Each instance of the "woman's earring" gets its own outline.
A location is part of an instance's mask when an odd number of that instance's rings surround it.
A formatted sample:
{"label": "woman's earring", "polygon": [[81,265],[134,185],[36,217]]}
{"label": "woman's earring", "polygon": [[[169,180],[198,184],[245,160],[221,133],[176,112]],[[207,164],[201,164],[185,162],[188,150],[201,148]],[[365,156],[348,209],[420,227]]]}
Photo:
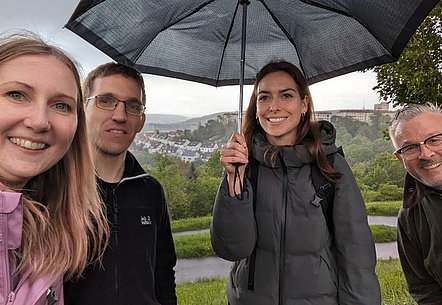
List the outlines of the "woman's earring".
{"label": "woman's earring", "polygon": [[257,113],[256,115],[256,121],[259,126],[260,124],[259,119]]}
{"label": "woman's earring", "polygon": [[305,113],[301,113],[301,117],[300,120],[303,121],[305,117]]}

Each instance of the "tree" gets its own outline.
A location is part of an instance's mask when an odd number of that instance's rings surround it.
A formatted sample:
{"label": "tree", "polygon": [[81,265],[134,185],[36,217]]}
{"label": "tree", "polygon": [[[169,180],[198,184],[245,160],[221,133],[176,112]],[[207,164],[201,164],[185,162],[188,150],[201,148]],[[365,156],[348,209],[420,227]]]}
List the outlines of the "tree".
{"label": "tree", "polygon": [[377,84],[374,88],[384,100],[392,102],[393,106],[415,104],[423,104],[427,102],[438,103],[442,103],[442,18],[442,5],[440,1],[417,30],[408,43],[398,61],[373,68],[377,75]]}
{"label": "tree", "polygon": [[150,171],[155,178],[159,180],[163,187],[170,214],[172,219],[177,219],[189,217],[189,205],[187,195],[185,191],[186,179],[179,169],[178,163],[166,155],[157,154],[153,157],[154,161],[154,168]]}
{"label": "tree", "polygon": [[216,152],[212,154],[208,161],[204,164],[203,169],[206,174],[211,177],[215,177],[219,178],[222,177],[223,169],[223,167],[220,162],[220,151],[216,151]]}
{"label": "tree", "polygon": [[213,206],[221,179],[216,177],[211,177],[206,174],[203,174],[196,179],[187,181],[187,190],[189,202],[189,213],[191,217],[207,216],[212,214]]}
{"label": "tree", "polygon": [[395,185],[398,187],[403,187],[404,178],[406,173],[406,171],[402,165],[392,153],[380,153],[370,162],[367,168],[367,172],[362,179],[362,183],[369,187],[370,189],[374,190],[378,190],[379,186],[383,184]]}

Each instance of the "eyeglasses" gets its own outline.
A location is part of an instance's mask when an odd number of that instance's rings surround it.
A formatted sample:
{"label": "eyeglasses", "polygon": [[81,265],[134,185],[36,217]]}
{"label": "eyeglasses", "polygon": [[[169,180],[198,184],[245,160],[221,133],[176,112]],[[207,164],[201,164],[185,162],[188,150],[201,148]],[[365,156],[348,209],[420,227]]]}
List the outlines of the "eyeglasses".
{"label": "eyeglasses", "polygon": [[435,151],[442,148],[442,133],[441,133],[434,135],[419,143],[415,144],[411,144],[403,147],[397,150],[396,152],[404,157],[405,159],[410,160],[416,159],[419,156],[420,152],[420,147],[421,145],[425,145],[428,150]]}
{"label": "eyeglasses", "polygon": [[121,101],[125,106],[125,112],[129,115],[135,116],[139,117],[142,116],[145,110],[145,106],[136,101],[124,101],[111,96],[102,96],[98,95],[87,98],[88,101],[93,100],[98,108],[105,110],[109,110],[111,111],[115,110],[117,106]]}

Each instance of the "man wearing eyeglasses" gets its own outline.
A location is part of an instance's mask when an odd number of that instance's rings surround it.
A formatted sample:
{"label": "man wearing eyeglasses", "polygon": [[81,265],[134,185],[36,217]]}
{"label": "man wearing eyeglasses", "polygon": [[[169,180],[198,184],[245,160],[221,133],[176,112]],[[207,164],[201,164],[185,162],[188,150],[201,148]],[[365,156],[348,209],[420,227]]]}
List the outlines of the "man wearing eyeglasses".
{"label": "man wearing eyeglasses", "polygon": [[163,190],[159,182],[145,172],[135,158],[128,150],[136,134],[142,130],[145,119],[145,107],[146,99],[143,79],[139,72],[129,67],[114,63],[108,63],[98,67],[88,74],[84,84],[85,108],[88,132],[91,139],[96,171],[100,192],[105,205],[110,229],[109,243],[102,260],[102,265],[98,262],[88,267],[80,279],[65,284],[65,305],[173,305],[177,304],[175,289],[175,277],[173,269],[176,263],[176,258],[167,209]]}
{"label": "man wearing eyeglasses", "polygon": [[398,217],[398,247],[400,259],[410,293],[418,304],[442,304],[442,111],[440,106],[429,104],[405,108],[398,111],[390,127],[389,133],[396,150],[395,154],[407,170],[404,191],[404,201]]}

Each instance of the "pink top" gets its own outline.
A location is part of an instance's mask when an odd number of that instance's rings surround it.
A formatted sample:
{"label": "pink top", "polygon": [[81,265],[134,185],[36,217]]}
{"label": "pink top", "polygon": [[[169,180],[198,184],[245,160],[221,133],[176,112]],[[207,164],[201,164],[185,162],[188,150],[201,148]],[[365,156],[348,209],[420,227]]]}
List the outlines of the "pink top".
{"label": "pink top", "polygon": [[31,285],[29,281],[30,272],[25,273],[19,280],[17,287],[13,288],[13,279],[11,276],[8,251],[20,248],[23,222],[23,208],[22,195],[19,193],[0,191],[0,304],[17,305],[60,305],[64,304],[63,297],[62,277],[54,283],[48,276],[44,276],[38,279]]}

